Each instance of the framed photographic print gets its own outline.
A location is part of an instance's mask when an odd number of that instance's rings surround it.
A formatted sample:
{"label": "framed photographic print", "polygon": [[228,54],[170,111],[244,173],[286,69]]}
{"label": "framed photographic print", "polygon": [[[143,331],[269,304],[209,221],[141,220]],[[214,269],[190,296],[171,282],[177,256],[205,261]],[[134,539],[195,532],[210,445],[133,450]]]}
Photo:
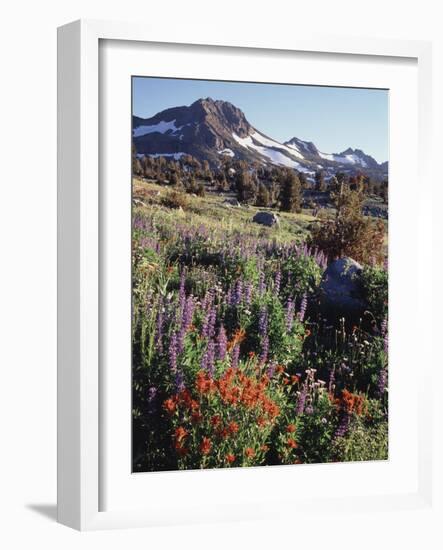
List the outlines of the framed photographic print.
{"label": "framed photographic print", "polygon": [[[83,21],[59,29],[59,436],[58,451],[59,521],[79,529],[91,529],[284,516],[334,506],[343,512],[356,505],[381,509],[428,506],[431,492],[429,410],[424,388],[430,377],[431,352],[420,349],[414,337],[429,294],[421,267],[431,252],[418,241],[430,231],[421,200],[428,184],[430,47],[427,43],[302,37],[286,42],[217,39],[191,44],[185,35],[161,36],[137,25]],[[417,381],[416,364],[420,360],[422,376]]]}

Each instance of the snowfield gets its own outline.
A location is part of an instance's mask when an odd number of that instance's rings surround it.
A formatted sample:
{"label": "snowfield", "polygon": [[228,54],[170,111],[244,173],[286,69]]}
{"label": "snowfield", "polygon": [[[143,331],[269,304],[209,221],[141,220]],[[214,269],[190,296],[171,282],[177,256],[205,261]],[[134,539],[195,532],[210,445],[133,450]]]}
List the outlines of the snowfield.
{"label": "snowfield", "polygon": [[324,159],[341,163],[346,164],[359,165],[363,167],[367,167],[367,163],[361,158],[355,154],[340,155],[334,154],[330,154],[319,152],[319,156]]}
{"label": "snowfield", "polygon": [[[273,163],[278,164],[304,172],[309,173],[310,171],[304,167],[298,162],[288,156],[288,155],[295,156],[293,151],[287,147],[265,137],[256,132],[255,133],[245,138],[240,137],[233,132],[232,136],[241,146],[252,149],[256,151],[263,156],[267,157]],[[253,139],[263,144],[264,145],[258,145],[254,143]]]}
{"label": "snowfield", "polygon": [[217,152],[220,154],[222,154],[227,155],[234,158],[235,154],[231,149],[227,148],[224,149]]}
{"label": "snowfield", "polygon": [[162,121],[157,124],[153,125],[143,125],[139,126],[133,130],[133,137],[138,137],[152,133],[156,132],[164,134],[168,131],[172,131],[175,132],[181,129],[176,127],[175,125],[176,119],[168,122]]}
{"label": "snowfield", "polygon": [[285,151],[289,154],[297,157],[304,160],[304,157],[297,149],[289,147],[264,136],[258,132],[254,132],[256,133],[251,134],[251,137],[261,144],[267,147],[271,147],[280,149]]}

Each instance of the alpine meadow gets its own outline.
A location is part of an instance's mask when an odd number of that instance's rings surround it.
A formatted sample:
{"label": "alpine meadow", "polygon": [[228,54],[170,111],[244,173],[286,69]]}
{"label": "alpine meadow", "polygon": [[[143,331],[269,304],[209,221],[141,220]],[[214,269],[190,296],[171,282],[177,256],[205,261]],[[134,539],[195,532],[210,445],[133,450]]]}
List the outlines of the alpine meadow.
{"label": "alpine meadow", "polygon": [[387,460],[388,449],[388,91],[338,88],[132,77],[132,459],[134,472]]}

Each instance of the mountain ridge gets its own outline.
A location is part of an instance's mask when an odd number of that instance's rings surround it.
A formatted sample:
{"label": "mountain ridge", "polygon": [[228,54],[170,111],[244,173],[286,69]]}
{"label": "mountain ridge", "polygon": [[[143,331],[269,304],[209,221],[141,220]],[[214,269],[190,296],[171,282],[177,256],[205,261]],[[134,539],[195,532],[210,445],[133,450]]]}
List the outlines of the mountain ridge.
{"label": "mountain ridge", "polygon": [[322,153],[313,142],[303,140],[295,136],[283,143],[268,136],[250,124],[243,111],[228,101],[200,98],[188,106],[179,106],[166,109],[147,119],[133,115],[133,141],[138,155],[164,156],[178,159],[184,155],[192,155],[201,161],[206,160],[213,166],[219,165],[227,156],[231,159],[270,165],[284,166],[312,176],[316,171],[321,170],[327,177],[339,171],[347,173],[365,173],[377,179],[387,178],[388,161],[379,164],[375,159],[360,149],[350,147],[339,153]]}

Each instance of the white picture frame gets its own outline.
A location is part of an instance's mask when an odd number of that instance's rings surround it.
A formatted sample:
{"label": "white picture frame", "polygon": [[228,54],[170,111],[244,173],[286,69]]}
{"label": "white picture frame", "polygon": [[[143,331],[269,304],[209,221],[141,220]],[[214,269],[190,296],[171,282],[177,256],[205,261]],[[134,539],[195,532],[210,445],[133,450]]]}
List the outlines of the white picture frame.
{"label": "white picture frame", "polygon": [[[99,214],[102,208],[99,181],[99,157],[100,151],[99,104],[100,41],[111,40],[134,43],[194,44],[204,50],[214,46],[244,51],[248,49],[285,53],[293,51],[354,56],[382,56],[394,59],[410,58],[416,61],[418,69],[418,153],[420,159],[418,179],[421,191],[430,185],[431,71],[431,45],[426,42],[298,35],[295,39],[235,39],[218,36],[187,37],[186,29],[172,33],[147,28],[143,25],[96,21],[78,21],[60,28],[58,36],[58,236],[58,522],[80,530],[159,525],[208,520],[252,519],[262,517],[264,500],[243,508],[233,507],[230,513],[220,513],[219,509],[202,505],[197,521],[194,509],[178,508],[167,513],[163,508],[148,507],[136,508],[123,506],[104,511],[100,507],[100,492],[102,456],[101,431],[103,409],[100,405],[101,388],[100,383],[101,363],[99,343],[101,330],[100,317],[100,272],[101,258]],[[320,496],[302,501],[304,512],[334,505],[343,513],[357,505],[370,510],[375,506],[379,509],[418,508],[432,505],[431,401],[424,394],[424,386],[420,382],[417,386],[418,468],[416,489],[406,494],[400,492],[382,496],[372,495],[347,496],[336,500]],[[431,220],[418,212],[421,236],[430,235]],[[424,298],[431,296],[431,289],[420,286],[419,307],[427,307]],[[432,357],[421,368],[429,384]],[[424,245],[419,252],[425,260],[432,251]],[[205,484],[211,483],[211,477],[206,477]],[[235,475],[244,475],[238,470]]]}

